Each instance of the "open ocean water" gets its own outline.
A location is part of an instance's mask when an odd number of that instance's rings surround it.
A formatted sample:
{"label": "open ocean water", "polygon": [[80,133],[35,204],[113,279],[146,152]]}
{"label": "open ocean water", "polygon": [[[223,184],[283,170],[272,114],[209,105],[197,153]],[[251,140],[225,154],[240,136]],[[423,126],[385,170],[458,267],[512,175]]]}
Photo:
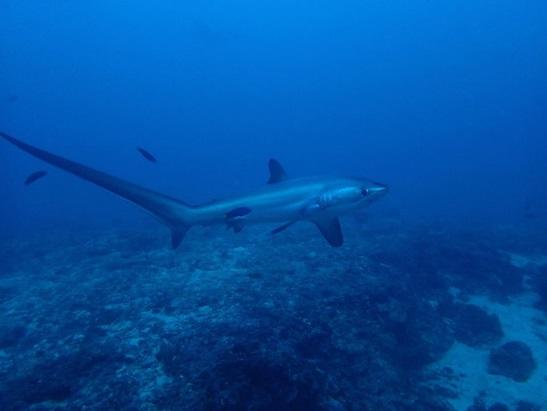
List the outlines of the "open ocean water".
{"label": "open ocean water", "polygon": [[547,411],[547,1],[535,1],[292,1],[208,0],[192,2],[0,0],[0,345],[0,410],[365,411]]}

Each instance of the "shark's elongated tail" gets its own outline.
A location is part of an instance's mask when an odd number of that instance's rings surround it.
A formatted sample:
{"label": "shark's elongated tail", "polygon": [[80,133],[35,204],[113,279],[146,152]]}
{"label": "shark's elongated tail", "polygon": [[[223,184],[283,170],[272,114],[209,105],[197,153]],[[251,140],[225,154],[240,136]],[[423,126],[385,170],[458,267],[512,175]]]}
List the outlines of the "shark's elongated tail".
{"label": "shark's elongated tail", "polygon": [[172,247],[175,248],[179,245],[190,226],[192,221],[193,207],[179,200],[147,189],[119,178],[110,175],[27,144],[0,131],[1,137],[29,154],[110,191],[140,206],[157,217],[171,229],[172,235]]}

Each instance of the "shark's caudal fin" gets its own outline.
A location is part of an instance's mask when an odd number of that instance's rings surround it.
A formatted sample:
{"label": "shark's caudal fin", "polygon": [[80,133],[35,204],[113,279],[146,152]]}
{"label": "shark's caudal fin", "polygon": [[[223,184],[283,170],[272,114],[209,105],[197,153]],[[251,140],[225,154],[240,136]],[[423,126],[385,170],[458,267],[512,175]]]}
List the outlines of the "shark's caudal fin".
{"label": "shark's caudal fin", "polygon": [[119,178],[110,175],[29,145],[4,133],[0,132],[0,136],[17,147],[33,156],[104,188],[138,205],[157,217],[172,230],[172,245],[174,249],[180,244],[191,224],[192,207],[174,198],[147,189]]}

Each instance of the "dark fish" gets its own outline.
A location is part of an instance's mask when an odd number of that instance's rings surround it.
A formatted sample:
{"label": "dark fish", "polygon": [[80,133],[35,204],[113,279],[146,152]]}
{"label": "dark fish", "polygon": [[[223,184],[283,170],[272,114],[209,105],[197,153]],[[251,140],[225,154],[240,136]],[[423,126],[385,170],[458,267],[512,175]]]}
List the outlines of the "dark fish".
{"label": "dark fish", "polygon": [[225,214],[227,229],[233,229],[237,233],[241,232],[244,226],[244,217],[253,211],[247,207],[239,207],[232,210]]}
{"label": "dark fish", "polygon": [[237,208],[232,210],[227,213],[226,214],[226,219],[235,219],[244,217],[252,211],[250,208],[246,207],[239,207]]}
{"label": "dark fish", "polygon": [[151,162],[156,163],[157,161],[156,159],[151,153],[144,149],[140,147],[137,147],[137,149],[141,154],[144,158]]}
{"label": "dark fish", "polygon": [[47,172],[42,170],[38,171],[37,171],[29,175],[26,179],[24,184],[28,186],[29,185],[42,178],[46,176],[47,174]]}

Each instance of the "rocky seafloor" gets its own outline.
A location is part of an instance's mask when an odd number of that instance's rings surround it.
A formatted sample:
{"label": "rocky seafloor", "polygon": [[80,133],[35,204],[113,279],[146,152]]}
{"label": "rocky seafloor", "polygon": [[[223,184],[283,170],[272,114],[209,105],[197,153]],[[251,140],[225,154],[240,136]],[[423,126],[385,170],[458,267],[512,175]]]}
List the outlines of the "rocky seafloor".
{"label": "rocky seafloor", "polygon": [[0,245],[0,410],[326,410],[330,411],[407,410],[533,411],[547,408],[547,240],[544,231],[520,227],[492,227],[469,230],[436,224],[405,226],[396,221],[382,220],[371,225],[347,227],[345,247],[330,249],[312,227],[300,226],[270,239],[265,227],[252,227],[237,235],[216,228],[192,230],[179,250],[170,250],[164,231],[116,231],[40,233],[23,239],[5,238]]}

